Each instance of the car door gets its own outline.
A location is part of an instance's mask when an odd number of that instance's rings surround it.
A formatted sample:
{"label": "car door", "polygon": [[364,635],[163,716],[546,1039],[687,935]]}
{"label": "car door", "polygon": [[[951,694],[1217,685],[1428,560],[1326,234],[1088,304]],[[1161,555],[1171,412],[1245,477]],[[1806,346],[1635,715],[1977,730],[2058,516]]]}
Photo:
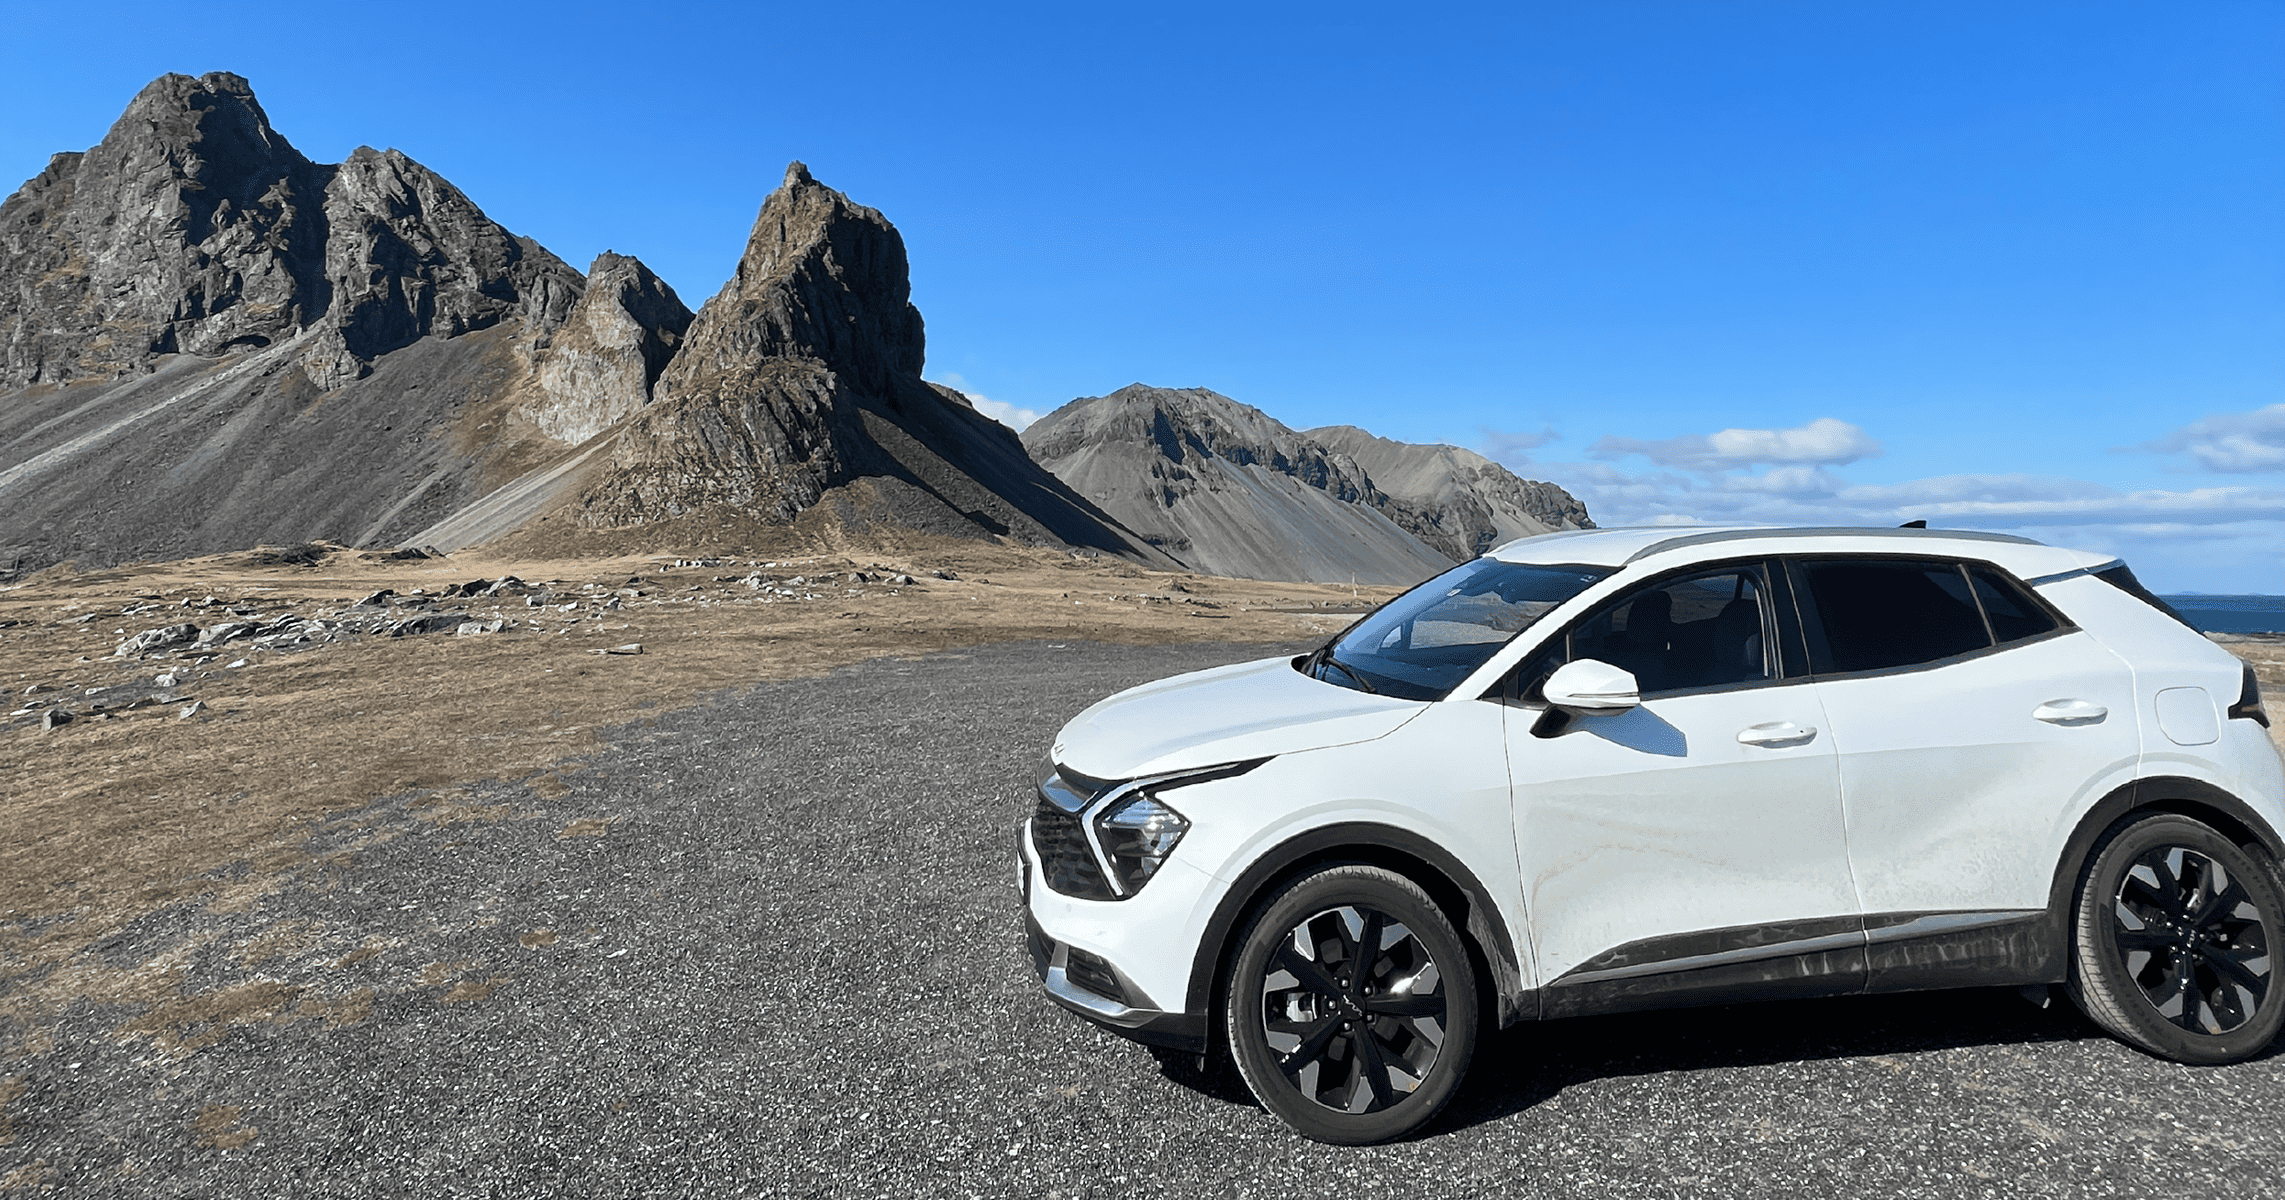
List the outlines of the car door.
{"label": "car door", "polygon": [[2131,780],[2141,748],[2129,665],[1995,566],[1942,559],[1806,556],[1789,564],[1821,701],[1837,752],[1853,871],[1868,927],[1870,986],[1881,989],[2001,982],[2052,974],[2055,945],[2042,926],[2063,844],[2086,809],[2113,787]]}
{"label": "car door", "polygon": [[[1797,653],[1780,653],[1791,625],[1780,626],[1767,564],[1756,561],[1695,570],[1650,581],[1577,621],[1524,663],[1512,678],[1505,732],[1513,790],[1520,874],[1546,1016],[1669,1006],[1722,999],[1857,991],[1863,980],[1863,934],[1849,872],[1836,763],[1825,719]],[[1537,687],[1562,662],[1591,657],[1632,671],[1641,687],[1641,704],[1617,713],[1567,717],[1540,702]]]}

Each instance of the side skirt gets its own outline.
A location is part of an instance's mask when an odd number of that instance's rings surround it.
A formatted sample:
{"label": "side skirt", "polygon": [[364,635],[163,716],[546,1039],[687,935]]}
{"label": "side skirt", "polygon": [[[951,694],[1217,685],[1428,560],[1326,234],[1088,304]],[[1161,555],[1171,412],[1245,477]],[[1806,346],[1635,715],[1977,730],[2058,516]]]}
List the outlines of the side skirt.
{"label": "side skirt", "polygon": [[1779,999],[1813,998],[1866,993],[2054,982],[2063,978],[2063,949],[2047,912],[2037,911],[1892,913],[1815,920],[1776,926],[1748,926],[1646,939],[1609,950],[1556,979],[1540,993],[1543,1019]]}

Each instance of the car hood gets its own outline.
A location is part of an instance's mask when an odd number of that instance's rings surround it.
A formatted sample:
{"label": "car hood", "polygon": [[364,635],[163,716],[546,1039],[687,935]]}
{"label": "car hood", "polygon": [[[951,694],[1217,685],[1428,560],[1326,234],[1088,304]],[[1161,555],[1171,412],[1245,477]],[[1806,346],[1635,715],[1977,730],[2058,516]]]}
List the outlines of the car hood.
{"label": "car hood", "polygon": [[1375,739],[1388,734],[1425,709],[1428,703],[1369,694],[1313,679],[1295,670],[1290,657],[1278,657],[1182,675],[1130,689],[1095,704],[1071,720],[1058,735],[1052,752],[1057,765],[1100,779],[1124,779]]}

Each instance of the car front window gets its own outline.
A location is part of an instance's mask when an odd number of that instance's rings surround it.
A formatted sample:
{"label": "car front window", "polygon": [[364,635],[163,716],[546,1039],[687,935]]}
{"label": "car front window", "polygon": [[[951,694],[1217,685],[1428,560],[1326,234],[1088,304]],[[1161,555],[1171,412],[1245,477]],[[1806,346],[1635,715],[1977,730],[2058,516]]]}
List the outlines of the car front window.
{"label": "car front window", "polygon": [[1553,566],[1509,563],[1481,557],[1455,567],[1396,598],[1305,661],[1304,670],[1328,682],[1407,699],[1438,700],[1524,629],[1610,572],[1608,568],[1574,565]]}
{"label": "car front window", "polygon": [[1761,683],[1772,679],[1761,567],[1745,565],[1665,580],[1623,596],[1582,621],[1524,665],[1518,673],[1527,698],[1535,698],[1546,677],[1565,662],[1591,658],[1629,671],[1643,695]]}

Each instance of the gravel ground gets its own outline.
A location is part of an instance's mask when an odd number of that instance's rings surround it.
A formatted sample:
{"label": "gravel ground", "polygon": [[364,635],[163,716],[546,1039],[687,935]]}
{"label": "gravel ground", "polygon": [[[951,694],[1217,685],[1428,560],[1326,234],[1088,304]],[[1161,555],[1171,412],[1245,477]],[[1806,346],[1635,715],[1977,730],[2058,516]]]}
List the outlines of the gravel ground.
{"label": "gravel ground", "polygon": [[100,1195],[1286,1196],[1327,1194],[1641,1196],[1972,1196],[2285,1195],[2285,1054],[2218,1071],[2160,1063],[2101,1036],[2067,1007],[2036,1010],[2009,991],[1969,991],[1600,1018],[1523,1027],[1492,1038],[1455,1105],[1418,1141],[1352,1151],[1303,1142],[1253,1105],[1225,1069],[1200,1075],[1062,1014],[1040,995],[1022,952],[1011,842],[1044,748],[1059,722],[1100,695],[1153,677],[1268,653],[1260,646],[1121,647],[1075,642],[1007,645],[913,661],[879,660],[817,680],[768,684],[623,729],[584,768],[453,799],[400,796],[330,824],[312,840],[313,861],[266,876],[251,867],[216,898],[140,920],[102,950],[124,978],[170,979],[158,1006],[75,1001],[45,1041],[0,1068],[0,1191]]}

